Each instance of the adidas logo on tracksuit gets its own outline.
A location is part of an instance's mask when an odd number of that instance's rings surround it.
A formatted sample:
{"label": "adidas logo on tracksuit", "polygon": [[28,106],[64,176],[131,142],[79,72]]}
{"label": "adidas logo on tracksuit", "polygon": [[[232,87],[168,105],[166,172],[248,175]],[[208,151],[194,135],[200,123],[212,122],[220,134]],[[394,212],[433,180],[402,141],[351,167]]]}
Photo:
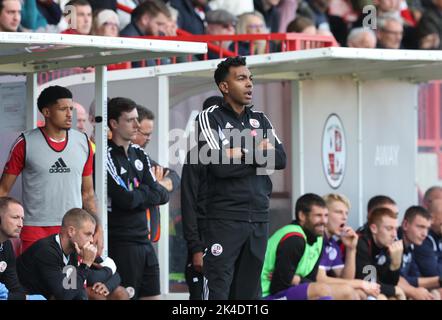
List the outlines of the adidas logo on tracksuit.
{"label": "adidas logo on tracksuit", "polygon": [[49,170],[49,173],[68,173],[71,171],[70,168],[68,168],[66,164],[61,157],[55,162],[54,166],[53,164]]}

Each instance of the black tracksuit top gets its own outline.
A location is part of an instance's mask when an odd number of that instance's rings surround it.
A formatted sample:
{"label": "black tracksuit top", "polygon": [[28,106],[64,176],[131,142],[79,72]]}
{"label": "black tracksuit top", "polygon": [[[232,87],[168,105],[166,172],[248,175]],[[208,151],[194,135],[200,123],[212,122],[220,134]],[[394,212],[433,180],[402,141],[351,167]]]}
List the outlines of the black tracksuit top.
{"label": "black tracksuit top", "polygon": [[167,190],[157,182],[150,170],[151,166],[150,161],[143,149],[134,144],[130,144],[126,155],[123,147],[117,146],[113,141],[109,140],[108,143],[107,164],[108,180],[108,195],[109,199],[108,208],[108,216],[109,240],[128,243],[147,243],[149,234],[148,225],[146,214],[146,209],[150,207],[167,203],[169,199],[169,194]]}
{"label": "black tracksuit top", "polygon": [[[255,222],[268,222],[269,201],[272,190],[272,183],[268,175],[264,173],[265,169],[276,170],[284,169],[286,165],[286,155],[282,144],[276,135],[273,127],[264,113],[252,110],[253,106],[247,107],[240,116],[233,110],[231,106],[224,102],[221,106],[214,105],[200,113],[198,117],[199,151],[200,156],[205,153],[209,155],[212,160],[204,163],[207,167],[207,196],[208,200],[207,213],[207,219],[222,219]],[[235,159],[238,163],[228,160],[226,165],[225,149],[235,148],[240,147],[248,151],[242,159]],[[269,139],[275,149],[269,152],[265,151],[259,151],[256,147],[265,138]],[[269,156],[272,161],[263,161],[265,156]],[[218,164],[213,160],[218,159]],[[242,138],[238,139],[239,134]]]}
{"label": "black tracksuit top", "polygon": [[26,300],[25,292],[20,283],[17,275],[16,266],[16,260],[15,255],[11,241],[8,240],[0,244],[0,263],[2,264],[3,268],[0,269],[0,283],[3,283],[9,291],[8,300]]}

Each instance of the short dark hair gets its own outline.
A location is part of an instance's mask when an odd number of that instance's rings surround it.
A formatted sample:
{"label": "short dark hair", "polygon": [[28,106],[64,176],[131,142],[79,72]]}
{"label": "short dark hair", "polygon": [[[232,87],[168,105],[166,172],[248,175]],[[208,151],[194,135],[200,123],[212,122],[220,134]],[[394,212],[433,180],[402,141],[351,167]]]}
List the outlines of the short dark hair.
{"label": "short dark hair", "polygon": [[0,214],[6,212],[9,207],[9,206],[11,203],[21,205],[21,203],[17,200],[13,198],[8,196],[3,196],[5,197],[0,197]]}
{"label": "short dark hair", "polygon": [[64,6],[88,6],[92,7],[88,0],[72,0],[65,4],[67,5]]}
{"label": "short dark hair", "polygon": [[128,98],[120,97],[115,97],[117,98],[112,98],[108,103],[108,126],[111,130],[110,121],[113,119],[117,121],[123,112],[130,112],[136,108],[136,103],[132,100]]}
{"label": "short dark hair", "polygon": [[152,120],[152,122],[155,118],[155,116],[153,112],[149,109],[145,107],[140,105],[136,105],[137,110],[138,114],[138,120],[141,124],[141,121],[146,120]]}
{"label": "short dark hair", "polygon": [[396,213],[391,210],[387,208],[382,207],[378,207],[374,209],[370,216],[368,220],[368,225],[376,224],[377,226],[384,216],[387,216],[394,219],[397,219],[397,213]]}
{"label": "short dark hair", "polygon": [[375,209],[376,208],[387,204],[396,205],[396,202],[391,198],[385,195],[376,195],[369,200],[367,206],[367,213],[369,213]]}
{"label": "short dark hair", "polygon": [[148,14],[151,17],[155,17],[161,13],[162,13],[167,17],[171,17],[171,14],[168,8],[163,1],[153,0],[147,0],[136,7],[132,12],[131,17],[133,21],[138,21],[144,14]]}
{"label": "short dark hair", "polygon": [[442,187],[440,186],[433,186],[429,188],[428,188],[425,193],[424,196],[424,201],[426,205],[429,205],[431,203],[430,198],[432,193],[437,190],[442,190]]}
{"label": "short dark hair", "polygon": [[322,208],[326,208],[326,203],[324,199],[323,198],[316,194],[311,193],[307,193],[302,196],[296,201],[295,212],[296,220],[299,221],[299,212],[303,211],[303,213],[308,215],[310,212],[313,206],[317,206]]}
{"label": "short dark hair", "polygon": [[68,210],[64,216],[63,215],[62,223],[62,227],[74,226],[76,229],[81,228],[83,224],[85,221],[89,221],[96,225],[98,223],[97,222],[94,216],[85,210],[80,208],[73,208],[69,210]]}
{"label": "short dark hair", "polygon": [[421,216],[427,220],[431,220],[431,215],[428,210],[421,206],[410,206],[406,211],[404,215],[404,220],[406,220],[410,223],[414,221],[414,220],[418,215]]}
{"label": "short dark hair", "polygon": [[216,70],[215,69],[214,78],[217,85],[218,87],[220,83],[225,80],[229,73],[230,66],[231,67],[246,66],[246,58],[242,56],[237,56],[235,57],[229,57],[223,61],[219,63]]}
{"label": "short dark hair", "polygon": [[289,23],[286,29],[286,32],[289,33],[293,32],[298,33],[302,33],[306,28],[311,26],[315,26],[314,22],[310,18],[302,16],[297,16],[296,18]]}
{"label": "short dark hair", "polygon": [[202,109],[204,110],[214,105],[216,105],[221,106],[224,100],[222,96],[209,96],[203,103],[203,107]]}
{"label": "short dark hair", "polygon": [[51,86],[43,90],[39,96],[37,100],[37,106],[40,112],[42,112],[43,108],[50,107],[58,102],[57,101],[57,100],[62,99],[67,99],[65,98],[72,99],[73,97],[72,92],[68,89],[64,87],[59,86],[55,85],[57,86]]}

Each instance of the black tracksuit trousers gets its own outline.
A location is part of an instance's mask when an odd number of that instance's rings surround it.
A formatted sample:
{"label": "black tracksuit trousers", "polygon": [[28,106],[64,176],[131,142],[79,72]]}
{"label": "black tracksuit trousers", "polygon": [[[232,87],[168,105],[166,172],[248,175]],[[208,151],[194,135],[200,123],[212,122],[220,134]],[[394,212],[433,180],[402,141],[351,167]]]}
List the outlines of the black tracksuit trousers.
{"label": "black tracksuit trousers", "polygon": [[207,280],[207,286],[204,285],[205,295],[210,300],[248,300],[259,299],[261,295],[260,277],[264,260],[268,236],[268,222],[252,222],[229,220],[214,220],[208,219],[204,237],[207,247],[207,252],[204,258],[204,265],[203,263],[204,275]]}

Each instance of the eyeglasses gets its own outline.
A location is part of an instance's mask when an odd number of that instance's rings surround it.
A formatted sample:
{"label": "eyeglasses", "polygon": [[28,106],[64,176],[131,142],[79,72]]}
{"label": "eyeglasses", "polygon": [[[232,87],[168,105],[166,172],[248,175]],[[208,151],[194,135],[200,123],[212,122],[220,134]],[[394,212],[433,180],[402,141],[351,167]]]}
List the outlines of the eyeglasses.
{"label": "eyeglasses", "polygon": [[140,130],[138,130],[137,133],[138,133],[146,138],[146,139],[150,137],[151,135],[151,133],[147,133],[143,132]]}

